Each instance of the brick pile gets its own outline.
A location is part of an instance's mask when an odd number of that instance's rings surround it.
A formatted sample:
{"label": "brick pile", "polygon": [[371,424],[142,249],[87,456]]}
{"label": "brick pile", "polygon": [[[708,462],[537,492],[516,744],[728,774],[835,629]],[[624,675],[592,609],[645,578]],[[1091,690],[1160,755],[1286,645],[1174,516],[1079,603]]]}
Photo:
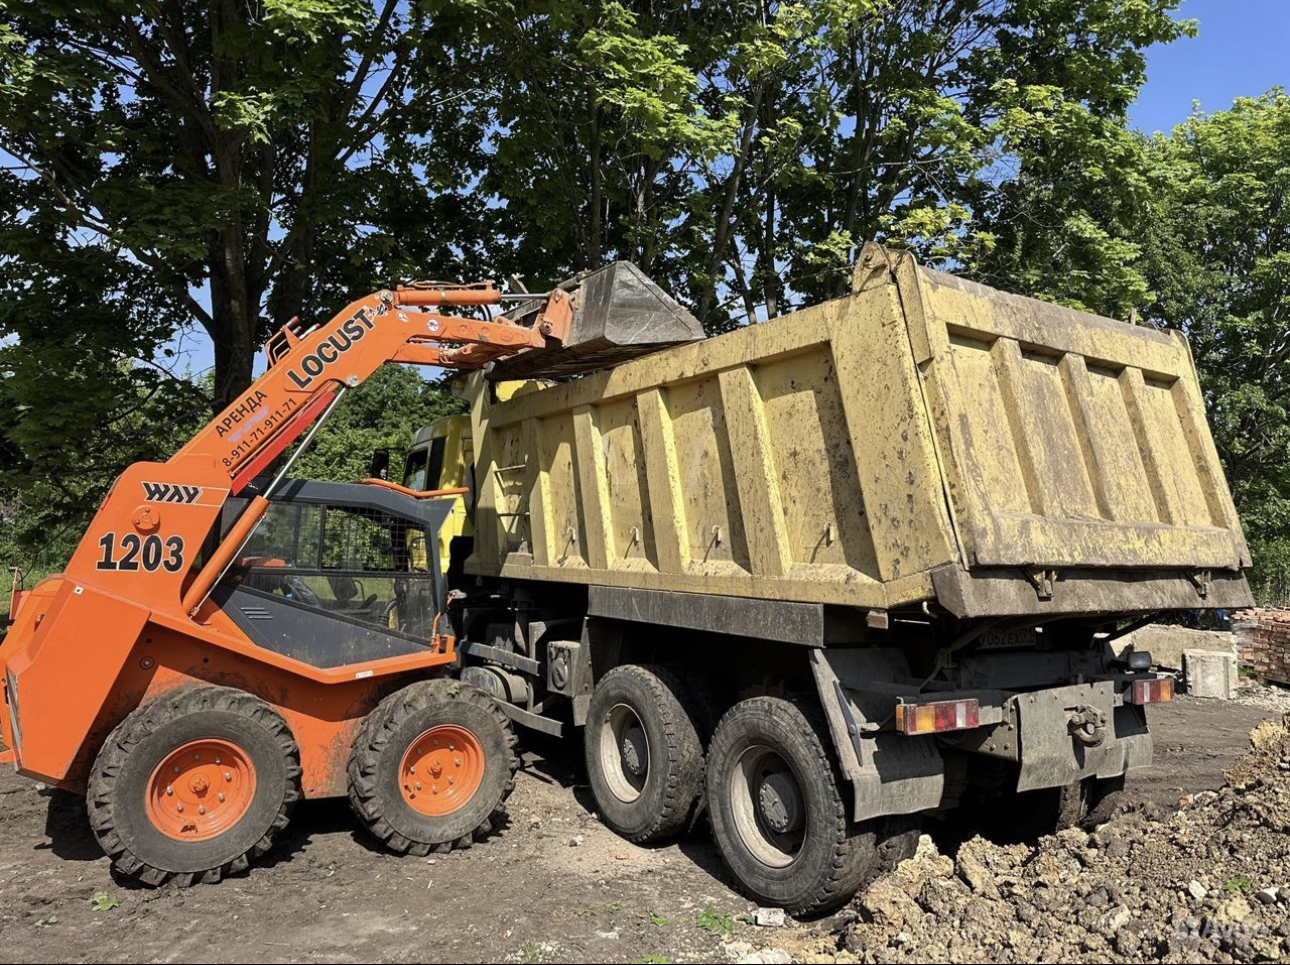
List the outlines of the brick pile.
{"label": "brick pile", "polygon": [[1252,667],[1260,679],[1290,685],[1290,608],[1258,608],[1236,612],[1232,619],[1232,629],[1237,642],[1238,658],[1242,664]]}

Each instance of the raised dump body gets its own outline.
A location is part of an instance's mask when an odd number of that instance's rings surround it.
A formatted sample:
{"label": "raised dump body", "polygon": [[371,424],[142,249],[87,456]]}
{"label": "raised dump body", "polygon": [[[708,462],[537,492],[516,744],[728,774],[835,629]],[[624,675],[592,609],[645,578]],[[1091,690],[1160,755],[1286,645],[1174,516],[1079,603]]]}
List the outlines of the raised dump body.
{"label": "raised dump body", "polygon": [[465,680],[491,693],[514,720],[551,733],[582,725],[589,785],[602,821],[637,842],[681,832],[706,805],[717,846],[732,876],[756,902],[815,912],[837,906],[867,879],[912,851],[921,814],[936,813],[962,829],[1031,838],[1105,812],[1127,773],[1152,761],[1145,705],[1172,698],[1173,681],[1151,672],[1152,658],[1112,642],[1155,612],[1246,605],[1248,552],[1213,446],[1189,349],[1180,335],[1117,322],[971,284],[868,245],[848,297],[698,343],[673,347],[508,401],[478,393],[470,427],[476,447],[475,542],[451,610]]}
{"label": "raised dump body", "polygon": [[1005,293],[918,266],[912,257],[870,245],[857,267],[853,294],[776,320],[663,352],[507,402],[477,405],[477,534],[470,574],[890,610],[933,601],[956,616],[1146,612],[1159,609],[1246,606],[1249,554],[1212,441],[1189,348],[1181,334],[1120,322]]}

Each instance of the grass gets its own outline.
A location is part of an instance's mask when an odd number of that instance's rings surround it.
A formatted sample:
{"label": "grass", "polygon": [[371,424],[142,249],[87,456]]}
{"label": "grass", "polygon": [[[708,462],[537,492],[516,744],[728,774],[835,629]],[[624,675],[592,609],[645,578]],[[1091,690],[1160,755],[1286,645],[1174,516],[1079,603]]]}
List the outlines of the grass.
{"label": "grass", "polygon": [[1252,878],[1247,875],[1242,875],[1231,879],[1223,884],[1222,890],[1226,892],[1238,893],[1250,890],[1253,884]]}
{"label": "grass", "polygon": [[586,906],[574,910],[572,915],[582,918],[590,918],[602,913],[612,914],[621,910],[622,906],[620,902],[615,901],[607,903]]}
{"label": "grass", "polygon": [[644,916],[643,916],[649,923],[660,927],[664,927],[670,924],[670,920],[651,911]]}

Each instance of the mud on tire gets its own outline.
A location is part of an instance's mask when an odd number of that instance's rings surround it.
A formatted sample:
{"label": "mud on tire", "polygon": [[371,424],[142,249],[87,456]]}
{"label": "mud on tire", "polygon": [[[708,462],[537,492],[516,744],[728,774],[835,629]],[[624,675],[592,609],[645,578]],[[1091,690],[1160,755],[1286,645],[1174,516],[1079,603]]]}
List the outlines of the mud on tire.
{"label": "mud on tire", "polygon": [[741,701],[721,719],[709,748],[707,771],[708,806],[713,833],[724,863],[746,893],[760,903],[782,906],[795,915],[817,914],[837,908],[878,875],[911,854],[917,842],[917,822],[911,819],[881,819],[859,823],[852,821],[842,791],[845,786],[831,752],[827,727],[815,702],[760,696]]}
{"label": "mud on tire", "polygon": [[[393,852],[422,856],[467,847],[496,828],[514,784],[517,767],[516,738],[509,720],[491,697],[477,688],[456,681],[439,679],[414,683],[387,697],[367,716],[354,741],[348,765],[348,796],[352,810],[367,830]],[[439,767],[439,774],[407,772],[421,762],[424,770]],[[468,795],[460,792],[468,775],[471,785]]]}
{"label": "mud on tire", "polygon": [[[271,848],[276,835],[287,825],[291,810],[300,796],[299,749],[283,718],[265,702],[244,691],[226,687],[194,686],[161,696],[138,708],[111,732],[93,763],[85,799],[92,831],[117,872],[154,886],[170,882],[180,886],[212,882],[241,871]],[[176,799],[159,790],[162,766],[186,747],[233,747],[251,780],[241,786],[244,794],[227,826],[193,824],[190,830],[180,827],[177,819],[168,825],[154,816],[158,807]],[[209,790],[213,810],[220,791],[218,784]],[[194,770],[190,783],[207,782],[207,777]],[[192,798],[189,794],[190,816],[197,822]],[[220,764],[217,758],[202,764],[206,769]]]}
{"label": "mud on tire", "polygon": [[715,723],[710,697],[691,688],[679,672],[666,666],[641,664],[619,666],[603,676],[593,691],[584,736],[588,780],[604,824],[634,843],[664,840],[685,830],[695,819],[704,801],[704,743]]}

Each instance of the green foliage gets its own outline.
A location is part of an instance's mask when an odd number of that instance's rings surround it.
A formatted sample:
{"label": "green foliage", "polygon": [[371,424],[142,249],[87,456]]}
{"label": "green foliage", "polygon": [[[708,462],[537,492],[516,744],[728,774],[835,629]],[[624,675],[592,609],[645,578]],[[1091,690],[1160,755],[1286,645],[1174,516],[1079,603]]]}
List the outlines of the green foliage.
{"label": "green foliage", "polygon": [[710,906],[706,906],[696,914],[696,925],[701,928],[720,937],[730,936],[735,929],[735,921],[733,917],[718,912]]}
{"label": "green foliage", "polygon": [[1255,599],[1260,605],[1277,606],[1290,606],[1290,536],[1273,534],[1265,537],[1251,531],[1247,536],[1250,540],[1252,556],[1255,564],[1250,583]]}
{"label": "green foliage", "polygon": [[[816,0],[774,4],[750,0],[639,7],[612,0],[496,0],[487,5],[491,29],[479,30],[480,3],[437,7],[436,36],[464,62],[489,65],[486,84],[474,73],[440,77],[439,94],[466,106],[451,118],[454,138],[468,130],[484,148],[469,197],[493,199],[480,213],[493,238],[482,251],[503,272],[526,272],[542,282],[616,258],[629,258],[692,306],[712,332],[844,293],[857,246],[874,235],[1009,287],[1122,316],[1148,298],[1137,260],[1135,215],[1147,189],[1143,144],[1126,130],[1125,111],[1144,79],[1144,49],[1192,33],[1193,24],[1171,18],[1178,0],[1014,0],[947,4],[936,0]],[[413,104],[414,128],[438,131],[437,117]],[[419,162],[434,164],[434,154],[417,148]]]}
{"label": "green foliage", "polygon": [[1147,321],[1179,328],[1187,334],[1200,375],[1214,437],[1247,532],[1252,537],[1256,588],[1268,602],[1285,602],[1290,581],[1290,209],[1285,192],[1290,181],[1290,96],[1278,88],[1261,97],[1238,99],[1230,110],[1209,114],[1198,112],[1168,135],[1157,135],[1148,146],[1153,165],[1154,193],[1149,213],[1143,219],[1146,273],[1157,300],[1144,312]]}
{"label": "green foliage", "polygon": [[651,911],[642,916],[648,923],[660,927],[664,927],[670,924],[670,919],[659,915]]}
{"label": "green foliage", "polygon": [[92,910],[97,912],[113,910],[121,905],[121,900],[104,891],[98,891],[91,897],[90,902]]}
{"label": "green foliage", "polygon": [[1222,886],[1222,891],[1233,893],[1238,893],[1250,890],[1253,884],[1253,879],[1247,875],[1243,875],[1231,879],[1225,882]]}
{"label": "green foliage", "polygon": [[408,449],[414,430],[442,416],[464,411],[464,402],[451,397],[442,387],[424,381],[419,371],[401,366],[384,366],[365,382],[347,394],[293,470],[293,475],[302,478],[352,482],[368,476],[372,452],[378,448],[388,448],[392,451],[391,477],[398,476],[400,467],[399,456]]}
{"label": "green foliage", "polygon": [[[435,240],[466,235],[470,208],[451,204],[437,209],[422,189],[427,179],[401,152],[408,136],[401,110],[417,84],[432,88],[444,64],[437,41],[419,57],[418,44],[433,36],[423,5],[384,0],[283,0],[212,7],[194,0],[138,5],[102,0],[71,3],[7,2],[0,34],[0,147],[9,157],[0,179],[10,269],[40,274],[50,247],[92,252],[101,273],[130,281],[132,298],[105,285],[118,316],[103,328],[127,344],[146,315],[163,341],[179,328],[201,326],[215,345],[214,402],[229,402],[250,380],[255,352],[263,338],[290,318],[335,310],[355,294],[429,270],[455,274],[470,250]],[[447,153],[433,175],[464,184],[463,153]],[[388,226],[378,243],[365,244],[376,218]],[[34,285],[25,300],[32,310],[41,304],[44,291]],[[385,219],[399,205],[413,207],[415,217]],[[436,232],[425,231],[427,217],[436,219]]]}

